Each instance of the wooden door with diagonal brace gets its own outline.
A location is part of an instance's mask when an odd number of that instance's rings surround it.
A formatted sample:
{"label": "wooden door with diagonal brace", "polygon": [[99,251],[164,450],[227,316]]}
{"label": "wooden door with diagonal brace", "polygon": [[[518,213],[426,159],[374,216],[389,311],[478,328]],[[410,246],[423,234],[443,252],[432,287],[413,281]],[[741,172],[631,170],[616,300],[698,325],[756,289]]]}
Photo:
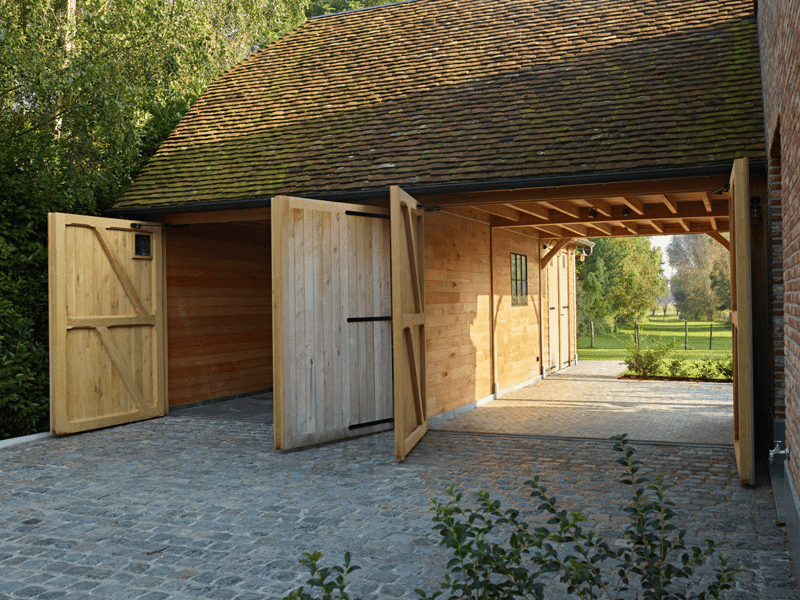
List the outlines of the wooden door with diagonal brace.
{"label": "wooden door with diagonal brace", "polygon": [[390,194],[392,283],[392,319],[393,341],[395,453],[397,459],[403,460],[427,431],[426,385],[424,255],[422,207],[415,199],[396,186],[392,186]]}
{"label": "wooden door with diagonal brace", "polygon": [[58,435],[95,429],[164,415],[167,411],[165,337],[163,234],[160,226],[145,223],[133,225],[130,221],[56,213],[48,214],[51,419],[51,432]]}

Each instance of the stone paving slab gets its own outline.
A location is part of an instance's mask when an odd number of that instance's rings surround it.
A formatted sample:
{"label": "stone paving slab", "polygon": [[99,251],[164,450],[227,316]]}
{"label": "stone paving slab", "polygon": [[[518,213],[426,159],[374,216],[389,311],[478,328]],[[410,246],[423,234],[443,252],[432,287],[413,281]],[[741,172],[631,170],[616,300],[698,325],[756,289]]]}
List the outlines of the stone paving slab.
{"label": "stone paving slab", "polygon": [[[308,578],[297,562],[301,552],[319,550],[333,563],[349,550],[362,569],[353,575],[353,591],[364,598],[414,598],[413,588],[435,589],[447,558],[430,526],[429,497],[440,496],[451,482],[467,490],[483,488],[508,505],[532,512],[523,487],[525,468],[541,475],[550,492],[564,499],[564,509],[585,511],[591,523],[613,540],[620,533],[626,496],[615,482],[617,471],[609,442],[538,439],[533,437],[429,432],[403,464],[393,459],[393,433],[388,432],[294,452],[272,451],[272,428],[259,423],[191,418],[176,416],[67,437],[42,440],[0,449],[0,599],[34,598],[182,600],[200,598],[248,600],[279,598]],[[797,599],[783,528],[776,527],[773,501],[768,487],[745,488],[738,483],[732,448],[641,444],[638,451],[649,473],[662,473],[675,486],[670,496],[678,503],[680,526],[687,528],[691,542],[708,536],[728,544],[725,550],[746,566],[732,597],[738,600]],[[551,599],[566,598],[553,581]]]}
{"label": "stone paving slab", "polygon": [[624,432],[632,440],[703,444],[733,444],[733,413],[732,384],[721,383],[620,380],[618,376],[626,370],[625,364],[609,361],[581,361],[577,365],[554,374],[543,380],[432,425],[432,429],[441,430],[594,439],[605,439]]}

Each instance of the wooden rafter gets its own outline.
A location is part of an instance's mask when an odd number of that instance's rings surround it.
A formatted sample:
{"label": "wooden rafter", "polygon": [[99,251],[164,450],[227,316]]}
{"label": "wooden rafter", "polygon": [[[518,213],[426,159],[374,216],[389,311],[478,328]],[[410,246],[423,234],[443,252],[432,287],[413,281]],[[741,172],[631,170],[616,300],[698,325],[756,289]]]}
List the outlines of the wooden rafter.
{"label": "wooden rafter", "polygon": [[663,195],[662,200],[669,211],[673,214],[677,214],[678,210],[678,201],[671,195]]}
{"label": "wooden rafter", "polygon": [[572,240],[569,238],[562,238],[556,242],[552,249],[551,249],[543,256],[541,260],[540,267],[543,270],[554,256],[565,246]]}
{"label": "wooden rafter", "polygon": [[565,231],[560,227],[549,225],[533,225],[533,227],[545,233],[554,238],[571,237],[569,234],[565,234]]}
{"label": "wooden rafter", "polygon": [[588,198],[584,201],[589,204],[601,214],[607,217],[610,217],[612,213],[611,205],[609,205],[606,201],[599,198]]}
{"label": "wooden rafter", "polygon": [[702,200],[707,212],[711,212],[712,210],[712,203],[713,197],[712,199],[710,192],[706,192],[702,194]]}
{"label": "wooden rafter", "polygon": [[586,237],[588,233],[588,229],[586,226],[574,224],[567,225],[563,225],[562,228],[572,232],[582,237]]}
{"label": "wooden rafter", "polygon": [[686,232],[691,232],[691,228],[689,224],[687,223],[686,219],[678,219],[678,222],[681,226]]}
{"label": "wooden rafter", "polygon": [[713,230],[718,230],[718,225],[717,220],[715,217],[711,217],[710,220],[711,225]]}
{"label": "wooden rafter", "polygon": [[515,221],[519,221],[521,217],[520,212],[510,207],[499,204],[492,204],[488,205],[480,205],[474,206],[474,208],[483,212],[510,220]]}
{"label": "wooden rafter", "polygon": [[724,248],[730,252],[730,244],[729,240],[725,239],[721,234],[715,231],[706,232],[707,235],[721,244]]}
{"label": "wooden rafter", "polygon": [[644,203],[639,199],[627,196],[623,196],[622,199],[625,205],[637,214],[639,215],[643,215],[645,211],[644,207]]}
{"label": "wooden rafter", "polygon": [[540,203],[541,205],[564,214],[572,218],[580,218],[580,208],[568,201],[550,202],[545,201]]}
{"label": "wooden rafter", "polygon": [[696,192],[704,192],[710,189],[717,189],[727,184],[727,177],[722,175],[714,176],[668,179],[645,181],[602,183],[579,185],[546,187],[512,190],[504,190],[458,194],[442,194],[419,196],[419,200],[424,204],[430,206],[471,205],[490,203],[513,204],[524,202],[570,200],[600,197],[612,197],[663,194],[676,194]]}
{"label": "wooden rafter", "polygon": [[650,226],[657,230],[659,233],[663,233],[664,229],[662,225],[653,220],[647,220],[650,225]]}
{"label": "wooden rafter", "polygon": [[[701,201],[680,203],[680,212],[676,217],[664,204],[650,204],[644,205],[644,215],[631,214],[623,216],[624,206],[611,206],[611,217],[599,214],[593,219],[589,218],[589,208],[580,209],[579,217],[571,217],[560,212],[552,211],[548,224],[563,226],[572,224],[592,226],[597,223],[614,223],[630,221],[636,222],[653,220],[660,221],[667,219],[672,220],[679,218],[695,218],[728,217],[728,211],[727,202],[719,202],[712,206],[712,213],[707,213]],[[529,215],[522,215],[519,221],[515,221],[500,219],[494,219],[492,225],[496,227],[513,227],[544,224],[540,218]]]}
{"label": "wooden rafter", "polygon": [[639,235],[639,227],[636,223],[619,222],[619,225],[623,228],[627,230],[631,233],[635,235]]}
{"label": "wooden rafter", "polygon": [[505,206],[538,218],[548,220],[550,217],[550,210],[542,205],[541,203],[535,202],[520,202],[522,203],[506,204]]}
{"label": "wooden rafter", "polygon": [[591,226],[606,235],[611,236],[613,233],[613,225],[609,223],[593,223]]}

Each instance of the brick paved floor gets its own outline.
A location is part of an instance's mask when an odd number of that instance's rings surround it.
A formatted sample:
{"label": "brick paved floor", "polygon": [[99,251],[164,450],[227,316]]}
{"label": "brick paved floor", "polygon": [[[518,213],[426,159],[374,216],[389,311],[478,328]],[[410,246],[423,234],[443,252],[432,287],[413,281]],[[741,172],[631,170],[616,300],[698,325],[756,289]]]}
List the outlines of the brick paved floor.
{"label": "brick paved floor", "polygon": [[581,361],[576,365],[529,386],[432,425],[432,429],[443,430],[596,439],[604,439],[626,432],[631,440],[708,444],[733,444],[732,384],[713,383],[619,380],[618,376],[626,370],[624,363],[605,361]]}
{"label": "brick paved floor", "polygon": [[[199,598],[254,600],[280,597],[308,577],[296,562],[302,551],[321,550],[329,560],[339,561],[346,549],[363,568],[353,576],[353,591],[365,598],[414,597],[413,588],[434,589],[447,559],[430,527],[429,500],[452,482],[467,490],[483,488],[510,506],[530,511],[522,484],[525,468],[540,474],[551,492],[564,499],[566,509],[584,511],[592,524],[614,541],[624,521],[625,496],[614,481],[618,471],[608,442],[559,440],[520,436],[486,435],[434,431],[427,434],[402,465],[394,461],[392,432],[288,453],[272,451],[272,427],[261,423],[176,416],[57,439],[45,439],[0,449],[0,598],[185,600]],[[772,495],[767,487],[745,488],[738,483],[731,447],[641,444],[639,455],[650,473],[662,473],[675,486],[670,495],[678,503],[679,525],[688,529],[691,542],[707,536],[728,543],[724,550],[746,566],[733,596],[736,600],[797,599],[783,529],[776,526]],[[567,597],[551,582],[552,599]]]}

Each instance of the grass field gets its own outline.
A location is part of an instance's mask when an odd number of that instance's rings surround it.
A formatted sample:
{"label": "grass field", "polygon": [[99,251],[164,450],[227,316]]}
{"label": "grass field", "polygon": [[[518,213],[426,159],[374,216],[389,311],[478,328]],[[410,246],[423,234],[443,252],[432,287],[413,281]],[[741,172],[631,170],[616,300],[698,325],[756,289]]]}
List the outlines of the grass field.
{"label": "grass field", "polygon": [[[667,342],[675,340],[677,345],[676,350],[671,356],[692,360],[702,360],[708,358],[725,358],[731,353],[731,329],[728,323],[714,322],[711,350],[709,350],[709,322],[689,322],[688,349],[684,349],[685,337],[685,322],[678,320],[677,316],[668,314],[666,318],[659,316],[645,318],[639,325],[640,342],[646,345],[659,338]],[[625,359],[625,346],[633,337],[634,327],[619,329],[618,333],[604,336],[595,335],[594,348],[590,348],[590,336],[578,337],[578,360],[616,360],[621,361]]]}

